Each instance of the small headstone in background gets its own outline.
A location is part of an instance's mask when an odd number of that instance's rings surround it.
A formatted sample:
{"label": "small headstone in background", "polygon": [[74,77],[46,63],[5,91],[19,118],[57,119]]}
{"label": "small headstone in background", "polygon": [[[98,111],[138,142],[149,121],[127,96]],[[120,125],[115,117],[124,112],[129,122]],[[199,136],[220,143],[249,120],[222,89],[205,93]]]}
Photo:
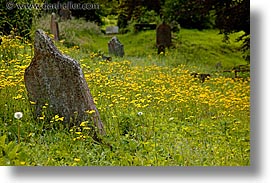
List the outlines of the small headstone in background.
{"label": "small headstone in background", "polygon": [[171,38],[171,28],[168,24],[164,23],[163,23],[159,25],[156,30],[156,42],[158,49],[160,45],[161,46],[164,46],[165,48],[170,47],[172,43]]}
{"label": "small headstone in background", "polygon": [[119,32],[119,27],[117,26],[109,26],[107,27],[106,28],[106,34],[118,34]]}
{"label": "small headstone in background", "polygon": [[54,13],[53,12],[51,16],[51,20],[50,29],[52,34],[54,35],[54,39],[55,41],[59,40],[59,30],[56,14]]}
{"label": "small headstone in background", "polygon": [[[29,66],[25,71],[24,78],[29,100],[35,102],[35,110],[36,118],[42,114],[43,105],[48,104],[47,113],[50,117],[56,115],[64,118],[64,123],[71,127],[74,126],[78,126],[82,121],[91,120],[97,128],[101,134],[105,134],[105,133],[101,119],[92,97],[80,65],[77,61],[61,53],[55,46],[50,38],[41,30],[37,30],[35,34],[34,51],[34,56]],[[90,115],[87,111],[91,111]]]}
{"label": "small headstone in background", "polygon": [[114,55],[116,56],[123,57],[124,55],[124,47],[117,38],[115,35],[108,43],[108,50],[110,55]]}
{"label": "small headstone in background", "polygon": [[62,21],[63,20],[64,21],[72,19],[71,18],[71,11],[69,9],[65,8],[61,8],[59,12],[59,15]]}

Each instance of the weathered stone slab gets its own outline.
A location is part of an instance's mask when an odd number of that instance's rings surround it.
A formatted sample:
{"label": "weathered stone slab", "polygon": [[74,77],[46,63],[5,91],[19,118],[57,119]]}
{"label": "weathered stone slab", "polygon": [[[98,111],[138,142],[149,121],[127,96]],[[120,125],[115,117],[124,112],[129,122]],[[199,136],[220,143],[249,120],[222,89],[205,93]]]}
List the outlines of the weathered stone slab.
{"label": "weathered stone slab", "polygon": [[51,32],[54,36],[54,40],[57,40],[55,41],[59,40],[59,30],[56,14],[54,13],[52,13],[51,17],[51,21],[50,28]]}
{"label": "weathered stone slab", "polygon": [[[58,115],[64,117],[64,123],[70,126],[78,126],[82,121],[91,120],[98,129],[101,134],[105,133],[101,119],[92,97],[81,68],[78,62],[68,56],[62,54],[55,46],[50,38],[41,30],[37,30],[35,34],[34,51],[34,56],[29,66],[25,71],[24,78],[29,100],[35,102],[36,117],[41,115],[42,108],[45,103],[48,103],[47,111],[51,116]],[[90,114],[86,113],[91,110]]]}
{"label": "weathered stone slab", "polygon": [[106,28],[106,34],[118,34],[119,32],[119,27],[117,26],[109,26],[107,27]]}
{"label": "weathered stone slab", "polygon": [[114,55],[116,56],[123,57],[124,55],[124,48],[123,44],[121,44],[119,40],[118,40],[116,36],[114,36],[108,43],[108,50],[110,55]]}

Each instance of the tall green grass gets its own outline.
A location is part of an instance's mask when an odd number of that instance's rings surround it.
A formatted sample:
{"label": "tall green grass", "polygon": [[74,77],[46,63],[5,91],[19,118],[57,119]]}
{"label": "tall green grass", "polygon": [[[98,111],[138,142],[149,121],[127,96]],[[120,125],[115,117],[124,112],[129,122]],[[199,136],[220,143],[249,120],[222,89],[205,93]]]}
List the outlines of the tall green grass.
{"label": "tall green grass", "polygon": [[[5,37],[1,45],[1,50],[5,50],[8,58],[1,60],[0,113],[0,165],[6,165],[75,166],[88,166],[92,165],[101,166],[131,165],[154,166],[246,166],[250,165],[250,126],[249,99],[250,81],[249,76],[243,79],[234,79],[214,70],[216,62],[221,62],[225,70],[239,64],[245,64],[238,49],[239,43],[224,44],[216,30],[199,31],[182,29],[174,42],[174,48],[167,49],[165,55],[158,55],[155,46],[155,31],[147,31],[134,34],[116,35],[125,46],[125,58],[114,57],[111,62],[103,61],[98,52],[108,55],[107,42],[111,37],[100,34],[98,27],[91,23],[86,24],[80,20],[73,20],[60,25],[62,30],[66,29],[66,33],[61,31],[63,41],[55,43],[61,51],[79,61],[83,70],[88,84],[106,129],[107,135],[102,138],[102,143],[95,142],[89,135],[89,130],[76,131],[76,127],[72,129],[65,129],[59,126],[60,121],[52,119],[52,123],[41,117],[37,119],[32,116],[32,104],[28,99],[23,78],[24,71],[31,61],[33,53],[29,43],[23,43],[14,38]],[[213,72],[210,78],[203,83],[198,79],[191,76],[191,72]],[[18,111],[23,112],[23,117],[19,120],[14,118],[14,113]],[[72,42],[77,46],[70,46],[65,42]],[[82,23],[84,26],[72,27]],[[36,25],[43,29],[42,25]],[[68,32],[74,32],[74,36]],[[15,55],[14,50],[18,50]]]}
{"label": "tall green grass", "polygon": [[[169,62],[165,64],[175,66],[182,64],[198,67],[201,71],[198,72],[210,72],[215,70],[215,65],[220,62],[225,70],[230,69],[234,66],[248,64],[242,57],[242,54],[240,50],[241,43],[235,41],[240,33],[236,33],[230,36],[230,42],[228,43],[223,42],[223,35],[220,35],[218,30],[206,30],[202,31],[185,29],[181,29],[179,33],[173,33],[173,45],[170,49],[166,50],[166,55],[165,59],[157,59],[162,61],[169,60]],[[108,55],[108,42],[113,35],[105,35],[100,32],[100,27],[91,22],[87,22],[83,20],[74,19],[64,22],[59,22],[61,38],[64,41],[63,44],[68,47],[76,45],[81,47],[82,51],[87,53],[92,52],[100,52]],[[152,57],[154,60],[158,58],[156,44],[156,33],[153,29],[149,31],[144,31],[136,33],[120,34],[116,35],[124,46],[125,52],[125,58],[128,59],[139,62],[145,58]],[[50,22],[50,16],[48,16],[41,18],[35,28],[41,28],[49,32]]]}

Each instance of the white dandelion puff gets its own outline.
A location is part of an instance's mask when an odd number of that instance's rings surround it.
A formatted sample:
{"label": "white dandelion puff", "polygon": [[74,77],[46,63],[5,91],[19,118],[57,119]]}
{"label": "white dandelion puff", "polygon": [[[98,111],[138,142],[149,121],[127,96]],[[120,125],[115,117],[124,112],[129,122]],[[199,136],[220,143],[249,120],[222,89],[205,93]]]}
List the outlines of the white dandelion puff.
{"label": "white dandelion puff", "polygon": [[14,114],[14,118],[19,119],[23,117],[23,113],[21,112],[15,112]]}
{"label": "white dandelion puff", "polygon": [[143,112],[138,112],[137,115],[139,116],[143,115]]}

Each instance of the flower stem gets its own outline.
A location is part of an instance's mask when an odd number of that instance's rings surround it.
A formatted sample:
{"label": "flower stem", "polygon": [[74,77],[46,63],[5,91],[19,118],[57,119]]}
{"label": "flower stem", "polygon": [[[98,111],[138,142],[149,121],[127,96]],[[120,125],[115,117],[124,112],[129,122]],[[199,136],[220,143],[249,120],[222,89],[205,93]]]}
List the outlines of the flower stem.
{"label": "flower stem", "polygon": [[18,120],[18,143],[20,143],[20,120]]}

